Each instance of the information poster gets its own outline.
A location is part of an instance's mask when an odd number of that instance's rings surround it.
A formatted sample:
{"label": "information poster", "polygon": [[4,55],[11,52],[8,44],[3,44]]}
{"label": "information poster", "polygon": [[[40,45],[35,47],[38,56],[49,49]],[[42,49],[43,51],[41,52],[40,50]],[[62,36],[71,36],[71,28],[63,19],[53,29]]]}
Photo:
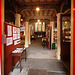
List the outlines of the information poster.
{"label": "information poster", "polygon": [[20,38],[20,34],[18,34],[18,40]]}
{"label": "information poster", "polygon": [[16,45],[20,43],[20,38],[19,40],[15,40],[14,43],[14,45]]}
{"label": "information poster", "polygon": [[17,38],[17,34],[13,34],[13,40],[16,40]]}
{"label": "information poster", "polygon": [[13,27],[13,33],[16,33],[17,32],[17,28],[15,27]]}
{"label": "information poster", "polygon": [[19,34],[20,34],[20,29],[18,28],[16,28],[16,33]]}
{"label": "information poster", "polygon": [[9,26],[8,24],[7,29],[7,36],[12,36],[12,26]]}
{"label": "information poster", "polygon": [[12,44],[13,44],[13,40],[12,37],[10,37],[6,39],[6,45],[8,46]]}

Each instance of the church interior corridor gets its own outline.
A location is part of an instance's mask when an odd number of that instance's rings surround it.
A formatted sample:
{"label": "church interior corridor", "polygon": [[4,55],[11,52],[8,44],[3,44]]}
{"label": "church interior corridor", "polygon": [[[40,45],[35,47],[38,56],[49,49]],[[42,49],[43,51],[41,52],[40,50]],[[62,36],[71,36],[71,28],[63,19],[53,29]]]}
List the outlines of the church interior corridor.
{"label": "church interior corridor", "polygon": [[[49,50],[45,45],[44,49],[42,45],[42,40],[40,39],[35,39],[37,40],[32,40],[31,45],[27,48],[26,55],[27,53],[27,58],[36,58],[49,59],[56,59],[56,51],[58,50],[54,49]],[[21,57],[24,58],[24,56]]]}
{"label": "church interior corridor", "polygon": [[71,51],[72,45],[72,30],[73,30],[71,22],[72,18],[71,14],[71,0],[2,0],[3,4],[2,2],[2,71],[3,75],[70,75],[71,71],[70,71],[72,66],[71,63],[72,65],[71,59],[72,61],[72,49]]}

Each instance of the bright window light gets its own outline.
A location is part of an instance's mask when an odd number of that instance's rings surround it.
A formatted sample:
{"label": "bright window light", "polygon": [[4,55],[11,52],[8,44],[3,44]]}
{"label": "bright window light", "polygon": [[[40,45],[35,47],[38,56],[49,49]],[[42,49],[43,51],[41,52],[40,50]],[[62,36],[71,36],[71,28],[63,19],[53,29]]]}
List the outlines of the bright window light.
{"label": "bright window light", "polygon": [[40,10],[38,6],[36,9],[38,12]]}

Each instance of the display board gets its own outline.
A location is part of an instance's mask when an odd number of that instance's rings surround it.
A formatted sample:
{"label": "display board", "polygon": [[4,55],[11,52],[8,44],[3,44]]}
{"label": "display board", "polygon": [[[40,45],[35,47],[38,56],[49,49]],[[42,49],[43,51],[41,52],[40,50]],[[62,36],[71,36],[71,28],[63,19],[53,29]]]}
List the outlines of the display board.
{"label": "display board", "polygon": [[[6,44],[5,44],[5,53],[4,54],[5,54],[5,75],[8,75],[9,72],[10,72],[11,69],[11,54],[13,50],[15,50],[16,48],[20,47],[20,27],[18,27],[14,25],[8,24],[8,23],[5,23]],[[14,66],[18,60],[19,58],[18,57],[14,57]],[[7,67],[9,68],[7,69]],[[8,66],[9,66],[9,67]]]}
{"label": "display board", "polygon": [[51,35],[52,27],[48,26],[46,30],[46,39],[47,41],[46,42],[47,48],[51,50]]}

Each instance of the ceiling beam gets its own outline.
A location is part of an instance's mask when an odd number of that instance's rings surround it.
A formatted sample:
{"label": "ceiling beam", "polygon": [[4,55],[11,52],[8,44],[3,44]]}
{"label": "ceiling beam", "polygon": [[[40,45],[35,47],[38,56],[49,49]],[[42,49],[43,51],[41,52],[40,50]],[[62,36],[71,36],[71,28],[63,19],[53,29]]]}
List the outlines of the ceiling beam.
{"label": "ceiling beam", "polygon": [[35,15],[35,11],[33,9],[34,17]]}
{"label": "ceiling beam", "polygon": [[44,0],[44,2],[47,2],[47,0]]}
{"label": "ceiling beam", "polygon": [[20,5],[22,4],[18,1],[20,0],[16,0],[19,5]]}
{"label": "ceiling beam", "polygon": [[[46,8],[48,10],[52,10],[52,9],[56,11],[60,11],[59,5],[39,5],[40,9],[40,10],[44,10]],[[36,5],[30,5],[28,6],[20,6],[18,11],[19,13],[23,10],[29,10],[27,9],[36,10]]]}
{"label": "ceiling beam", "polygon": [[50,11],[51,10],[48,10],[47,15],[48,17],[48,15]]}
{"label": "ceiling beam", "polygon": [[32,0],[28,0],[31,2],[32,2]]}
{"label": "ceiling beam", "polygon": [[38,16],[33,16],[35,17],[29,16],[31,17],[27,17],[27,20],[34,19],[46,19],[53,20],[54,18],[55,17],[45,16],[40,16],[42,17]]}
{"label": "ceiling beam", "polygon": [[51,13],[51,17],[54,17],[56,13],[53,9],[52,15]]}
{"label": "ceiling beam", "polygon": [[30,10],[28,10],[28,12],[30,15],[31,16],[32,16]]}
{"label": "ceiling beam", "polygon": [[21,0],[23,1],[24,4],[25,2],[25,0]]}
{"label": "ceiling beam", "polygon": [[30,2],[28,3],[20,3],[20,5],[31,5],[42,4],[58,4],[58,2],[31,2],[33,3]]}
{"label": "ceiling beam", "polygon": [[44,15],[44,9],[43,11],[43,17]]}
{"label": "ceiling beam", "polygon": [[26,18],[28,16],[24,10],[23,12]]}

